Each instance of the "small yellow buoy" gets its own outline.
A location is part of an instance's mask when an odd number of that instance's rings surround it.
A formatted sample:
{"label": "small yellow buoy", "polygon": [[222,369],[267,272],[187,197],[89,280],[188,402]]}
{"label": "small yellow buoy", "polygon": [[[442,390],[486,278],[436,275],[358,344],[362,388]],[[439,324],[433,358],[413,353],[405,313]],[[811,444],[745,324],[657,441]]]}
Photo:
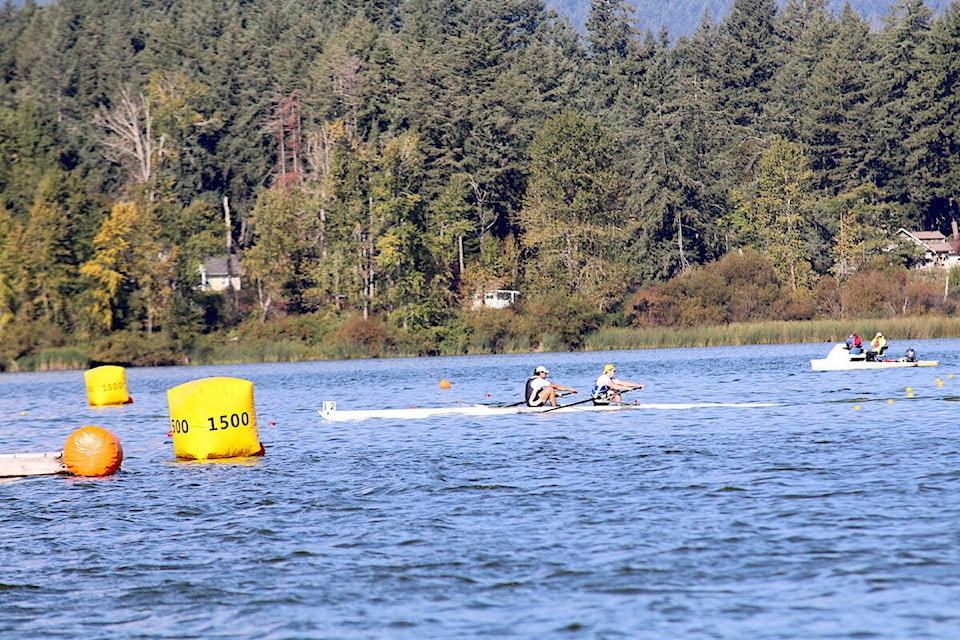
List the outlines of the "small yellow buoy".
{"label": "small yellow buoy", "polygon": [[861,408],[861,406],[859,405],[854,405],[853,408],[855,410],[860,410]]}
{"label": "small yellow buoy", "polygon": [[894,399],[890,398],[892,399],[888,399],[887,402],[888,404],[892,404],[894,403]]}
{"label": "small yellow buoy", "polygon": [[68,439],[64,447],[63,454],[64,463],[72,474],[80,476],[101,477],[115,474],[120,467],[123,457],[122,447],[118,437],[108,430],[95,426],[85,426],[74,432]]}
{"label": "small yellow buoy", "polygon": [[905,391],[908,393],[912,393],[913,392],[913,388],[911,387],[906,387]]}
{"label": "small yellow buoy", "polygon": [[444,379],[439,382],[439,387],[442,389],[449,389],[451,388],[451,384],[448,380]]}
{"label": "small yellow buoy", "polygon": [[128,393],[124,367],[114,365],[103,365],[89,370],[84,373],[85,383],[89,404],[96,407],[100,406],[128,404],[133,402]]}

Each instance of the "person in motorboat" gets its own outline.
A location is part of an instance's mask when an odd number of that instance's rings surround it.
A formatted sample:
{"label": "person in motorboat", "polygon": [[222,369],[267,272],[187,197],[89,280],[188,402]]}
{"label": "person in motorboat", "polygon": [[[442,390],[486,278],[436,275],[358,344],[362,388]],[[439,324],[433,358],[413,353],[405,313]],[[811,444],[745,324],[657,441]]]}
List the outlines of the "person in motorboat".
{"label": "person in motorboat", "polygon": [[642,384],[620,380],[616,378],[616,367],[612,364],[606,364],[602,373],[597,379],[594,387],[592,391],[593,404],[598,405],[603,405],[622,402],[620,393],[645,388]]}
{"label": "person in motorboat", "polygon": [[863,353],[862,344],[862,340],[857,333],[851,333],[845,343],[847,349],[851,356],[858,355]]}
{"label": "person in motorboat", "polygon": [[873,340],[871,341],[870,346],[866,353],[866,361],[877,361],[882,359],[882,357],[888,346],[887,341],[881,332],[877,332]]}
{"label": "person in motorboat", "polygon": [[544,366],[536,366],[534,373],[527,381],[525,387],[525,399],[528,406],[534,407],[543,406],[549,404],[554,407],[558,406],[557,401],[557,391],[561,391],[573,394],[577,394],[577,390],[550,382],[547,378],[549,372]]}

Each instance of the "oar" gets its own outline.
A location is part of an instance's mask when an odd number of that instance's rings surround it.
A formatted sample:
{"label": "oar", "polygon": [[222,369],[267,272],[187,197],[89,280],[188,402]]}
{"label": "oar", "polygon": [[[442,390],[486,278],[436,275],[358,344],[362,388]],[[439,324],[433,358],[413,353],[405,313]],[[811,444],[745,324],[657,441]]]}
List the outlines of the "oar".
{"label": "oar", "polygon": [[[578,405],[595,400],[592,396],[584,400],[565,405],[559,405],[546,410],[539,413],[545,413],[564,408]],[[626,390],[617,392],[620,396],[621,395],[637,389],[630,389]]]}
{"label": "oar", "polygon": [[[506,405],[497,405],[496,408],[510,408],[526,404],[526,400]],[[556,394],[558,398],[573,394],[571,392]]]}
{"label": "oar", "polygon": [[591,402],[595,399],[591,396],[584,400],[572,403],[565,405],[559,405],[555,407],[551,407],[551,408],[539,413],[545,413],[553,411],[558,409],[575,406],[589,402]]}

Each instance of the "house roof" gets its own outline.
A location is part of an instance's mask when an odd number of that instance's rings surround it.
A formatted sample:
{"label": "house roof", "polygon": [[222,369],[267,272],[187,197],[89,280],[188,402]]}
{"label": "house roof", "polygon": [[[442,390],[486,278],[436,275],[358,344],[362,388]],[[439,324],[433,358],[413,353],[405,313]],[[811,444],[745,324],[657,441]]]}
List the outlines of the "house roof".
{"label": "house roof", "polygon": [[950,254],[955,252],[953,244],[947,241],[946,237],[940,231],[911,231],[901,228],[897,232],[906,236],[919,246],[921,246],[927,250],[937,254],[944,253]]}
{"label": "house roof", "polygon": [[229,255],[229,272],[228,269],[228,256],[211,257],[204,260],[199,269],[210,277],[222,277],[230,275],[240,275],[240,265],[238,256],[234,255]]}

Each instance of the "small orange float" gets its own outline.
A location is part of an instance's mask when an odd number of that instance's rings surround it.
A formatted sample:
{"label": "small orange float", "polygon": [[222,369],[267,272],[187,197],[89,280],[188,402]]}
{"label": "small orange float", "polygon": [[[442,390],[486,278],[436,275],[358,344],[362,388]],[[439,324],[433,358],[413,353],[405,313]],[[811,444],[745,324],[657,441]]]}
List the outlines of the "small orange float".
{"label": "small orange float", "polygon": [[77,430],[68,438],[63,451],[63,458],[68,470],[75,475],[96,477],[112,475],[119,470],[123,457],[122,447],[118,437],[108,430],[95,426],[86,426]]}

